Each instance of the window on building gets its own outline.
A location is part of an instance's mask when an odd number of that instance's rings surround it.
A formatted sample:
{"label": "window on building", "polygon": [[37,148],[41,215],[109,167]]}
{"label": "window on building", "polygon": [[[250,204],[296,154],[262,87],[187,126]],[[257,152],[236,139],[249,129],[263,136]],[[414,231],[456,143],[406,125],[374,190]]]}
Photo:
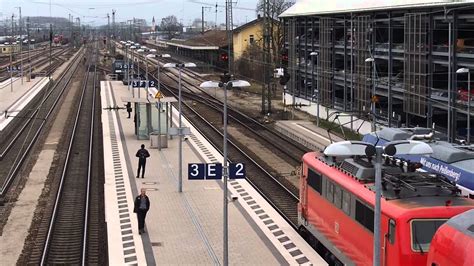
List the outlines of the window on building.
{"label": "window on building", "polygon": [[307,178],[308,185],[321,194],[322,192],[322,179],[321,175],[310,168],[308,168],[308,180]]}
{"label": "window on building", "polygon": [[254,35],[250,35],[249,38],[249,43],[252,44],[253,44],[255,40],[254,39]]}
{"label": "window on building", "polygon": [[374,226],[374,211],[369,207],[364,204],[358,200],[356,200],[355,219],[361,224],[365,227],[372,232],[373,232]]}

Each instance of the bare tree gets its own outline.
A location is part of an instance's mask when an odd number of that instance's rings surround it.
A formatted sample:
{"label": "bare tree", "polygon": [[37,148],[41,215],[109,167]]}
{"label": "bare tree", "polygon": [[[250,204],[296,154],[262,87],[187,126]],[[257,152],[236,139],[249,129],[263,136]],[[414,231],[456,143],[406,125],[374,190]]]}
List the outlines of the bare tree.
{"label": "bare tree", "polygon": [[160,27],[160,30],[164,31],[167,33],[168,37],[168,39],[171,39],[177,35],[177,33],[178,33],[182,31],[182,26],[174,15],[170,15],[162,19]]}
{"label": "bare tree", "polygon": [[[274,67],[278,63],[280,52],[283,47],[284,42],[283,38],[284,36],[283,25],[279,21],[278,16],[294,4],[294,0],[269,0],[270,10],[270,16],[272,20],[269,31],[271,34],[270,42],[271,54],[271,63]],[[264,12],[264,0],[259,0],[256,7],[257,14],[260,14],[263,18]]]}

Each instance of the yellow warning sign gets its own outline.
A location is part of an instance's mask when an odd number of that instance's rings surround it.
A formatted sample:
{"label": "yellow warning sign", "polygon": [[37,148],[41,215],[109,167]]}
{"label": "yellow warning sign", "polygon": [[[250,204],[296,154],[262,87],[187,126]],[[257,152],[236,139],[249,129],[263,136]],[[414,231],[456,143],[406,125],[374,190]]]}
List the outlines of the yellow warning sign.
{"label": "yellow warning sign", "polygon": [[161,91],[158,91],[155,95],[154,99],[155,97],[155,99],[159,99],[163,98],[163,93],[162,95]]}

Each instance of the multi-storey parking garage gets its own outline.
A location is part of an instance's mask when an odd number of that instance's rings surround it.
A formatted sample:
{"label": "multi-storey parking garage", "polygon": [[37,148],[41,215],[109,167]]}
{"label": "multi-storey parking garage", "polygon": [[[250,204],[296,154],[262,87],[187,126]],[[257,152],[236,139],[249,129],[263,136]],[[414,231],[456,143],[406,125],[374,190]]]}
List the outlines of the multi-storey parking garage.
{"label": "multi-storey parking garage", "polygon": [[431,126],[434,122],[438,130],[446,133],[451,140],[466,138],[468,127],[473,135],[472,125],[473,103],[469,104],[469,96],[468,71],[474,69],[474,1],[346,1],[337,0],[316,4],[305,1],[298,2],[281,15],[285,24],[285,43],[288,54],[288,67],[291,77],[287,92],[296,98],[311,104],[320,103],[321,116],[325,117],[327,110],[336,110],[361,114],[374,110],[377,122],[385,125],[398,126]]}

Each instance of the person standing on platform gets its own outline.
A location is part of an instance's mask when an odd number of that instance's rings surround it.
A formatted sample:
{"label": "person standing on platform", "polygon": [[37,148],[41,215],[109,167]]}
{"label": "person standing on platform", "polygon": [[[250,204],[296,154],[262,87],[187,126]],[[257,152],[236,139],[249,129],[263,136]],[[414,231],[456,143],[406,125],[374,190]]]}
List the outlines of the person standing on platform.
{"label": "person standing on platform", "polygon": [[144,178],[145,169],[146,163],[146,159],[151,156],[150,155],[149,152],[145,149],[145,145],[143,144],[142,144],[140,149],[137,151],[136,156],[137,157],[139,158],[138,169],[136,178],[139,178],[140,172],[141,168],[142,170],[142,178]]}
{"label": "person standing on platform", "polygon": [[128,118],[131,118],[132,107],[130,102],[127,102],[127,104],[125,104],[126,108],[126,110],[128,113]]}
{"label": "person standing on platform", "polygon": [[145,188],[141,188],[141,194],[136,197],[134,203],[134,211],[137,215],[138,224],[139,234],[145,233],[144,227],[146,215],[150,207],[150,202],[148,197],[146,194],[146,190]]}

